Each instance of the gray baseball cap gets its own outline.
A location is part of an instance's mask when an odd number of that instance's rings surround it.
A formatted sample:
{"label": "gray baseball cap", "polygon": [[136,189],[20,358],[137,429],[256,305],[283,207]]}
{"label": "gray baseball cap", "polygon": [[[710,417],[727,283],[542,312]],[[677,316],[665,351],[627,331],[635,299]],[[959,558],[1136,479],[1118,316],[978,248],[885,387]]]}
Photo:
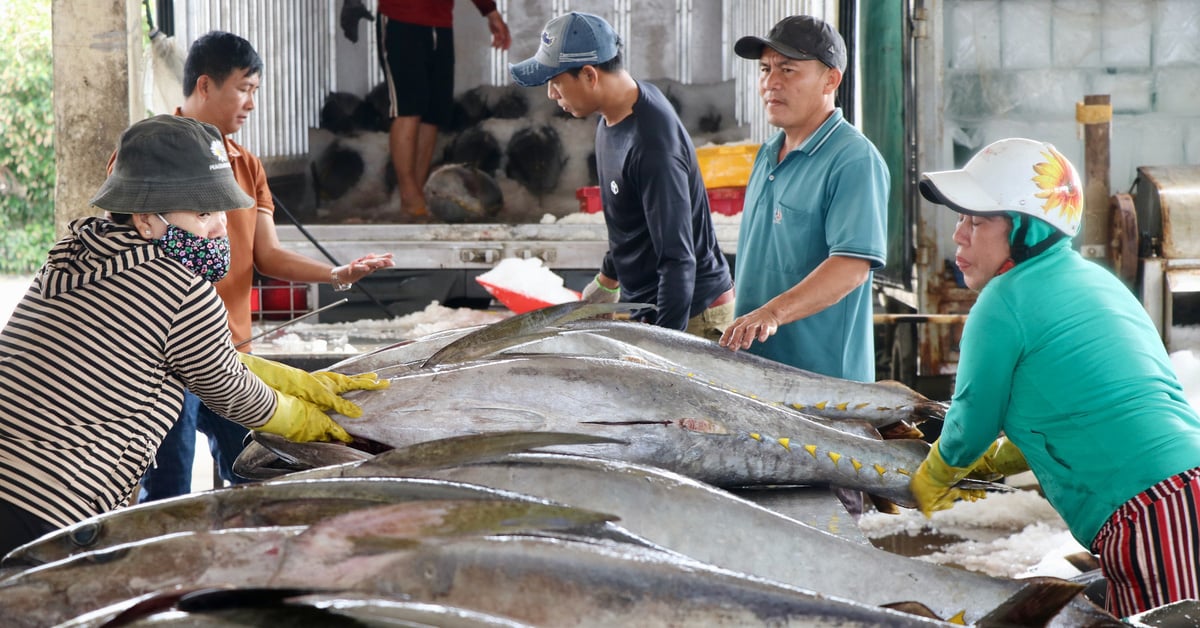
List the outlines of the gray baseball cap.
{"label": "gray baseball cap", "polygon": [[609,23],[597,15],[578,12],[572,12],[548,21],[541,33],[538,50],[533,57],[519,63],[509,65],[510,73],[515,82],[522,86],[529,87],[543,85],[555,76],[569,70],[587,65],[597,65],[611,60],[618,55],[619,38]]}
{"label": "gray baseball cap", "polygon": [[818,60],[829,67],[844,71],[847,63],[847,53],[845,43],[840,34],[827,22],[808,15],[797,15],[784,18],[773,26],[766,38],[751,36],[742,37],[735,43],[734,50],[738,56],[749,59],[760,59],[764,48],[768,46],[787,57],[799,60]]}
{"label": "gray baseball cap", "polygon": [[115,213],[154,213],[170,211],[220,212],[254,206],[254,200],[239,187],[234,177],[222,135],[215,126],[182,116],[159,115],[134,123],[122,133],[118,146],[112,172],[91,200],[91,205]]}

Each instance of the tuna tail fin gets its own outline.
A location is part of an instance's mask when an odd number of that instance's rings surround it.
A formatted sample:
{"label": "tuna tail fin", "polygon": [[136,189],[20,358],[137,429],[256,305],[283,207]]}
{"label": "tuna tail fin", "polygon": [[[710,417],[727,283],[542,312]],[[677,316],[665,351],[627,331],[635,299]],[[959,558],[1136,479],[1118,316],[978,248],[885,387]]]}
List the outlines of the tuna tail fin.
{"label": "tuna tail fin", "polygon": [[1022,580],[1024,584],[1017,592],[975,623],[977,627],[990,627],[1045,626],[1066,606],[1072,602],[1084,589],[1083,585],[1058,578],[1046,577],[1036,577]]}
{"label": "tuna tail fin", "polygon": [[450,343],[426,359],[420,368],[428,368],[436,365],[477,359],[523,342],[525,338],[537,332],[544,332],[549,327],[576,320],[624,311],[656,307],[649,304],[634,303],[594,304],[581,301],[574,301],[538,309],[488,325]]}

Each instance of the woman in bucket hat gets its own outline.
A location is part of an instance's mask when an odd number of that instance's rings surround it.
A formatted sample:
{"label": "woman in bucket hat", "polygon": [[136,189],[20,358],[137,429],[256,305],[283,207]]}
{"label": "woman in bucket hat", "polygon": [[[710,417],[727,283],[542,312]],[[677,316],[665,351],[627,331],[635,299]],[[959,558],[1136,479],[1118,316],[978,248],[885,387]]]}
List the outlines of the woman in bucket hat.
{"label": "woman in bucket hat", "polygon": [[1113,274],[1070,248],[1082,217],[1082,189],[1076,169],[1051,144],[1013,137],[988,145],[960,170],[925,173],[919,185],[924,198],[960,213],[955,233],[956,261],[968,287],[980,292],[963,331],[954,393],[941,435],[912,479],[912,491],[925,515],[951,507],[955,499],[983,496],[949,488],[966,475],[1003,475],[1031,468],[1048,500],[1065,520],[1076,540],[1096,553],[1108,584],[1106,608],[1123,617],[1181,599],[1200,597],[1200,538],[1200,418],[1188,403],[1155,327],[1136,298]]}
{"label": "woman in bucket hat", "polygon": [[235,182],[219,131],[213,126],[186,118],[163,114],[134,124],[121,135],[113,171],[91,202],[111,216],[80,218],[54,247],[0,335],[0,535],[0,555],[47,532],[126,504],[165,434],[179,414],[185,388],[242,425],[299,440],[349,440],[348,433],[325,414],[328,410],[354,417],[362,411],[339,395],[344,391],[385,386],[372,374],[355,378],[309,373],[249,356],[256,371],[271,379],[270,386],[244,366],[232,344],[222,304],[211,283],[223,277],[230,256],[223,212],[253,204]]}

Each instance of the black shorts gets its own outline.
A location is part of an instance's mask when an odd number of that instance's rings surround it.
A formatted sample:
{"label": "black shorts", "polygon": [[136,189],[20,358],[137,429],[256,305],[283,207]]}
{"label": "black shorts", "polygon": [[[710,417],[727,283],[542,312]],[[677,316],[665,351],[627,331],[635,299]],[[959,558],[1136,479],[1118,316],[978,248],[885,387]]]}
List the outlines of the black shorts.
{"label": "black shorts", "polygon": [[448,126],[451,119],[453,102],[454,67],[455,63],[452,28],[438,28],[397,22],[380,15],[376,21],[379,46],[380,63],[388,87],[391,117],[408,116],[419,116],[423,122],[442,127]]}

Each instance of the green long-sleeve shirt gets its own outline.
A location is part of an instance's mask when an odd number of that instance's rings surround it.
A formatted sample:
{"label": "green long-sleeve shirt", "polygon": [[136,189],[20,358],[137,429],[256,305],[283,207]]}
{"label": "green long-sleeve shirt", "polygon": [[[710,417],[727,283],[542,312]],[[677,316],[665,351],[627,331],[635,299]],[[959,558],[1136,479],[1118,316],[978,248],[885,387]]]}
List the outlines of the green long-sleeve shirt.
{"label": "green long-sleeve shirt", "polygon": [[966,467],[979,457],[1002,431],[1021,449],[1045,494],[1079,541],[1088,547],[1101,526],[1121,504],[1163,479],[1200,465],[1200,417],[1187,402],[1156,329],[1139,302],[1109,271],[1081,257],[1065,240],[988,282],[972,308],[964,329],[955,391],[938,447],[947,464]]}

